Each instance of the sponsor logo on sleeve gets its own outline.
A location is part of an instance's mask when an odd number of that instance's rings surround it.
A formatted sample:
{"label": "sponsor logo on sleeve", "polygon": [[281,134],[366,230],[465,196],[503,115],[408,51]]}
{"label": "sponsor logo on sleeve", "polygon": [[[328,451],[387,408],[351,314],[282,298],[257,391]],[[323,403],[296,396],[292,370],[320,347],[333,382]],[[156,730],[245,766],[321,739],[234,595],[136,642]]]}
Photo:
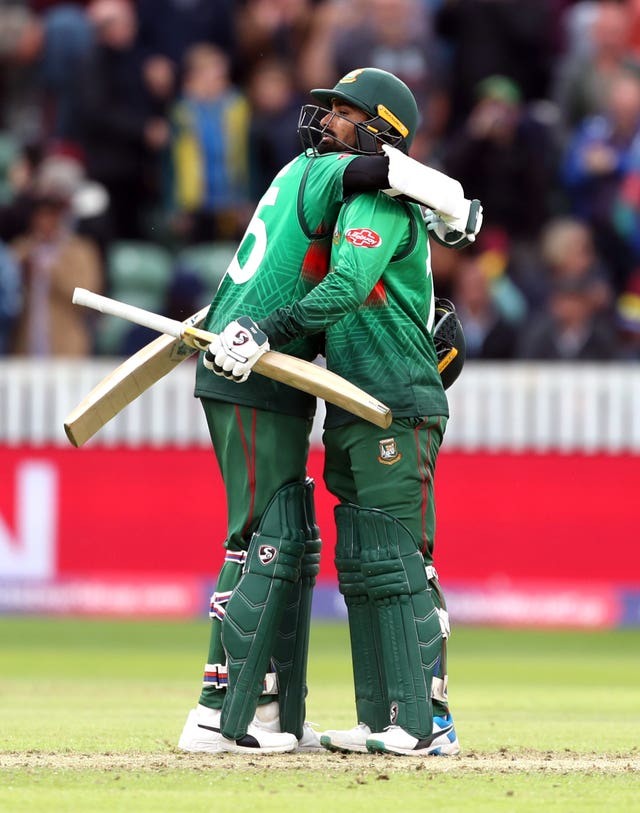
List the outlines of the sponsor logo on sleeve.
{"label": "sponsor logo on sleeve", "polygon": [[382,244],[382,238],[373,230],[369,228],[358,228],[346,230],[345,237],[347,241],[358,247],[371,248],[376,248]]}

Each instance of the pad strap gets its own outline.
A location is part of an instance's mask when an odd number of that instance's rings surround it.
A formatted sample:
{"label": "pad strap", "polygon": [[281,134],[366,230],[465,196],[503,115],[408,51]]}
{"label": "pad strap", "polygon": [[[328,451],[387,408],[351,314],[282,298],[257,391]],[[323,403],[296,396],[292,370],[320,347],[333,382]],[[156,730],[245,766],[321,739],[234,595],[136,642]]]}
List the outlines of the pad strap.
{"label": "pad strap", "polygon": [[[203,685],[221,689],[226,689],[228,685],[228,670],[226,662],[225,664],[206,664],[204,670]],[[264,676],[262,695],[278,695],[278,678],[276,672],[269,672]]]}

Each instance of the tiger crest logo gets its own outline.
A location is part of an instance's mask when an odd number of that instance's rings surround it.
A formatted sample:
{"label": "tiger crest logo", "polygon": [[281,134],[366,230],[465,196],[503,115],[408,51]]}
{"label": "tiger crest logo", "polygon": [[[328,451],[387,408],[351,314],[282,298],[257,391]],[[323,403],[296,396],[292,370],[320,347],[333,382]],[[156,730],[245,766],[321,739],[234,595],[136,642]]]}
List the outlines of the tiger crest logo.
{"label": "tiger crest logo", "polygon": [[391,465],[397,462],[402,458],[402,454],[399,452],[395,438],[387,438],[379,441],[379,449],[378,462],[388,465]]}
{"label": "tiger crest logo", "polygon": [[362,67],[357,69],[353,70],[348,73],[340,79],[339,84],[346,84],[355,82],[360,75],[365,71]]}

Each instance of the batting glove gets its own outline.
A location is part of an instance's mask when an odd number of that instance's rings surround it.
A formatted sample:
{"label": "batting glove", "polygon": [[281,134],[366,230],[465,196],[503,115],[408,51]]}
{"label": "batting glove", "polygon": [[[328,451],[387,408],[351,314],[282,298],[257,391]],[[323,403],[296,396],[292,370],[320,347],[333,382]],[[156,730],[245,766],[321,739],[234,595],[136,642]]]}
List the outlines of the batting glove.
{"label": "batting glove", "polygon": [[425,208],[423,216],[426,226],[434,240],[445,247],[460,249],[475,241],[482,225],[483,215],[483,208],[479,200],[475,199],[470,201],[467,217],[454,220],[447,219],[434,210]]}
{"label": "batting glove", "polygon": [[203,364],[210,370],[216,374],[238,383],[244,383],[249,376],[254,365],[263,354],[269,350],[269,343],[266,335],[250,317],[242,316],[228,324],[209,346],[204,355]]}

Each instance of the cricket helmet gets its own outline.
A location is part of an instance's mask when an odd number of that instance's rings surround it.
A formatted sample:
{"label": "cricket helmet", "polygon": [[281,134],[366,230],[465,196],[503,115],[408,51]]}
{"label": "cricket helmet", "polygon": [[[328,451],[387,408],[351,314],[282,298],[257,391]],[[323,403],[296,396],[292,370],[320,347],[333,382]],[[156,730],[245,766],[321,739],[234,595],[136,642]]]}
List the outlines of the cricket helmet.
{"label": "cricket helmet", "polygon": [[443,298],[436,298],[435,303],[435,319],[433,333],[433,338],[438,360],[438,367],[444,389],[448,389],[460,375],[466,358],[466,344],[462,325],[452,302]]}
{"label": "cricket helmet", "polygon": [[333,100],[342,101],[368,113],[371,118],[356,125],[356,153],[378,154],[382,143],[390,144],[407,153],[414,137],[419,123],[419,114],[415,97],[407,85],[394,75],[382,69],[368,67],[354,70],[342,77],[332,89],[311,89],[311,96],[322,104],[322,108],[307,104],[303,107],[298,128],[305,148],[318,143],[322,135],[320,121],[331,108]]}

